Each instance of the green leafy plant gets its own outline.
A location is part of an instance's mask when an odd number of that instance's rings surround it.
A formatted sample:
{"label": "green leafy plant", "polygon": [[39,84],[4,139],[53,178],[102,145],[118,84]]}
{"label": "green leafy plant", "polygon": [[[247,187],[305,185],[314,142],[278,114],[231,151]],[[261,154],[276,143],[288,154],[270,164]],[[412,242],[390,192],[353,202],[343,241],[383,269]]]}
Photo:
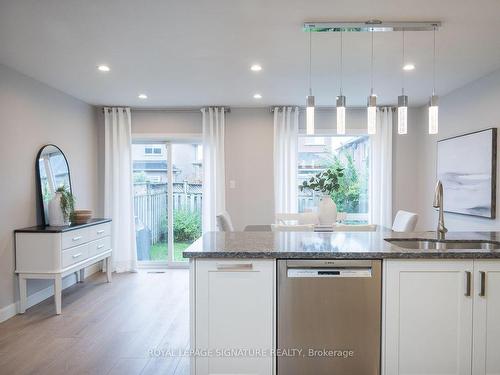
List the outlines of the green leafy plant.
{"label": "green leafy plant", "polygon": [[[181,210],[175,210],[173,214],[174,238],[174,242],[192,242],[201,236],[201,218],[199,213],[187,211],[189,210],[179,209]],[[167,221],[166,217],[163,217],[160,222],[160,241],[166,241],[167,225]]]}
{"label": "green leafy plant", "polygon": [[73,214],[74,210],[74,197],[67,186],[65,185],[58,188],[57,187],[56,193],[60,193],[61,195],[60,204],[63,215],[65,221],[69,220]]}
{"label": "green leafy plant", "polygon": [[343,168],[339,166],[332,166],[323,171],[319,172],[308,180],[304,181],[299,187],[301,191],[310,190],[328,195],[331,195],[335,192],[339,190],[341,178],[344,176]]}
{"label": "green leafy plant", "polygon": [[191,212],[187,210],[176,210],[174,213],[174,241],[183,242],[190,242],[195,240],[201,236],[201,218],[199,214]]}

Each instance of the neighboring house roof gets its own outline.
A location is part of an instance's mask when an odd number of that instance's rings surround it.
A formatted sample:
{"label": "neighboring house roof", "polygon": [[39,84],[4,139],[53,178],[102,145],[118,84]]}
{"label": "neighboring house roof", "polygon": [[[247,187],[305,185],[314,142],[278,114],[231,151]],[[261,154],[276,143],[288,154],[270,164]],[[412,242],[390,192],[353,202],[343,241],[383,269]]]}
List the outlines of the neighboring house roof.
{"label": "neighboring house roof", "polygon": [[[168,166],[168,164],[166,160],[145,160],[141,161],[133,161],[133,170],[136,171],[148,171],[153,172],[151,171],[160,172],[167,172]],[[173,170],[174,173],[180,172],[179,168],[176,168],[174,165]]]}

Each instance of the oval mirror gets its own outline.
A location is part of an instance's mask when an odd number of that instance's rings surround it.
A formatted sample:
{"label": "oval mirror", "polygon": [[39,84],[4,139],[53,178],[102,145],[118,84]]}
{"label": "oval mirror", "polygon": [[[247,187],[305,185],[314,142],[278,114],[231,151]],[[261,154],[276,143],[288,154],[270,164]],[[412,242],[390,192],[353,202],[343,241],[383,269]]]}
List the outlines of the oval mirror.
{"label": "oval mirror", "polygon": [[40,211],[41,225],[45,226],[50,224],[48,218],[48,204],[57,189],[62,186],[65,186],[72,192],[71,180],[69,166],[66,158],[63,152],[55,145],[50,144],[42,147],[38,153],[36,159],[36,173],[38,197],[38,206]]}

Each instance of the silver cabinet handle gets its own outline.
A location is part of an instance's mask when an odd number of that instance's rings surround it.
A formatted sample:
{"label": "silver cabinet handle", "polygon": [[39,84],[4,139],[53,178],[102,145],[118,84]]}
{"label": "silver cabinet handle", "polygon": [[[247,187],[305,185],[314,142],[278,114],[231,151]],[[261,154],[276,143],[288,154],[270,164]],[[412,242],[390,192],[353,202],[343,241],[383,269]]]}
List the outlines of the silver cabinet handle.
{"label": "silver cabinet handle", "polygon": [[104,247],[104,244],[101,244],[97,246],[97,249],[100,249]]}
{"label": "silver cabinet handle", "polygon": [[102,234],[106,231],[104,230],[99,230],[98,229],[97,234]]}
{"label": "silver cabinet handle", "polygon": [[83,254],[81,253],[76,254],[72,255],[73,258],[77,258]]}
{"label": "silver cabinet handle", "polygon": [[253,268],[253,264],[251,263],[238,263],[234,264],[216,264],[217,271],[218,270],[235,271],[248,270],[252,270]]}
{"label": "silver cabinet handle", "polygon": [[472,296],[471,295],[471,272],[469,271],[465,271],[465,291],[464,295],[468,297]]}
{"label": "silver cabinet handle", "polygon": [[480,287],[479,296],[484,297],[486,294],[486,272],[482,271],[479,272],[480,276]]}
{"label": "silver cabinet handle", "polygon": [[72,240],[73,241],[77,241],[83,238],[81,237],[83,236],[75,236],[77,237],[73,237]]}

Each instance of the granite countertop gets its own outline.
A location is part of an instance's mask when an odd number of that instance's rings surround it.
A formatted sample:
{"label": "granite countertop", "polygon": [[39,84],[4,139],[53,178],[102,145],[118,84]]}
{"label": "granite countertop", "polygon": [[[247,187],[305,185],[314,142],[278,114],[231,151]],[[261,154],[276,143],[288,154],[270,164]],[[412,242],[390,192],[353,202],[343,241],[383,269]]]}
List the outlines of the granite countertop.
{"label": "granite countertop", "polygon": [[[294,258],[327,259],[373,259],[404,258],[455,258],[460,259],[483,258],[500,258],[500,250],[480,249],[457,249],[437,250],[407,249],[393,245],[384,239],[421,239],[433,241],[437,241],[436,232],[399,233],[384,229],[379,229],[373,232],[227,232],[208,232],[195,242],[183,252],[184,257],[191,258],[265,258],[288,259]],[[455,241],[466,242],[486,241],[500,246],[500,232],[448,232],[443,242],[451,242]]]}
{"label": "granite countertop", "polygon": [[84,224],[74,224],[66,226],[35,226],[19,229],[14,230],[14,233],[58,233],[70,231],[79,229],[95,225],[111,222],[111,219],[101,218],[93,218],[88,222]]}

